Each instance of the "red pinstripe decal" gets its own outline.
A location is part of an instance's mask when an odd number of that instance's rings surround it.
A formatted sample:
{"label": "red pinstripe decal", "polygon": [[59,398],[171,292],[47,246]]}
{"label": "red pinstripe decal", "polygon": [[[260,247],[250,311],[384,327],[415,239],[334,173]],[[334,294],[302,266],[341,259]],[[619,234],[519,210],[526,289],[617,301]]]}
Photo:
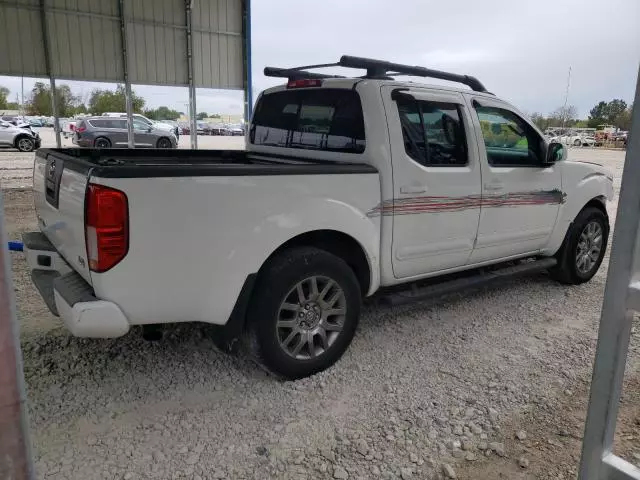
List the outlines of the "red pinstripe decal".
{"label": "red pinstripe decal", "polygon": [[501,195],[472,195],[460,197],[426,196],[386,200],[368,212],[367,216],[372,217],[383,215],[398,215],[453,211],[460,211],[475,208],[488,208],[533,205],[560,204],[565,202],[566,194],[559,190],[555,189],[548,191],[514,192]]}

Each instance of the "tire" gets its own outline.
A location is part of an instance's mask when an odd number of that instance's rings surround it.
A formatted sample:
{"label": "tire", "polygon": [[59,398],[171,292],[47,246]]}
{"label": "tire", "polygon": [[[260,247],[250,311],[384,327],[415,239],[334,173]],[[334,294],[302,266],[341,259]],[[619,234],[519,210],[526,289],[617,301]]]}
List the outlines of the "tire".
{"label": "tire", "polygon": [[582,141],[580,139],[576,139],[575,141],[574,139],[573,145],[576,146],[580,146],[582,145]]}
{"label": "tire", "polygon": [[30,138],[26,136],[21,136],[16,139],[15,147],[21,152],[32,152],[35,148],[35,142]]}
{"label": "tire", "polygon": [[111,143],[109,139],[105,137],[99,137],[94,140],[94,147],[97,148],[111,148]]}
{"label": "tire", "polygon": [[[247,324],[244,341],[249,353],[263,368],[280,377],[291,380],[307,377],[330,367],[342,356],[352,341],[359,319],[362,295],[359,283],[352,269],[340,258],[323,250],[310,247],[300,247],[285,251],[269,261],[260,273],[248,311]],[[315,279],[317,294],[312,288]]]}
{"label": "tire", "polygon": [[157,142],[157,148],[166,149],[172,148],[172,144],[170,140],[169,139],[165,137],[161,137]]}
{"label": "tire", "polygon": [[[609,228],[608,216],[598,208],[592,207],[585,207],[577,216],[568,231],[562,246],[556,255],[559,264],[550,271],[551,276],[562,283],[569,284],[580,284],[588,281],[595,275],[601,264],[605,254],[608,240]],[[594,227],[596,232],[590,240],[589,228],[593,232]],[[594,247],[600,244],[600,248],[596,256]],[[599,231],[599,244],[598,239],[597,231]],[[588,252],[587,259],[584,252]]]}

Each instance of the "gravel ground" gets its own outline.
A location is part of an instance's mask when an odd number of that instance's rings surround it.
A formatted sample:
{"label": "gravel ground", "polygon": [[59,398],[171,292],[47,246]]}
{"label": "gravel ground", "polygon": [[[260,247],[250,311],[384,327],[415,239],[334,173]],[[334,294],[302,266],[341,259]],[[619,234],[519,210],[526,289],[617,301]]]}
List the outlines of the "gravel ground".
{"label": "gravel ground", "polygon": [[[115,340],[73,339],[47,311],[30,281],[22,255],[13,253],[13,269],[29,402],[33,449],[39,479],[365,479],[575,478],[608,258],[590,284],[572,287],[561,286],[542,274],[497,288],[400,308],[365,307],[360,328],[350,349],[333,369],[297,382],[277,382],[244,358],[216,353],[204,327],[183,325],[170,328],[163,342],[145,343],[136,332]],[[639,371],[640,331],[635,325],[615,452],[635,462],[640,456],[640,380]],[[17,238],[21,231],[36,228],[29,191],[4,191],[9,238]],[[618,187],[624,153],[572,150],[571,155],[598,160],[615,172]]]}

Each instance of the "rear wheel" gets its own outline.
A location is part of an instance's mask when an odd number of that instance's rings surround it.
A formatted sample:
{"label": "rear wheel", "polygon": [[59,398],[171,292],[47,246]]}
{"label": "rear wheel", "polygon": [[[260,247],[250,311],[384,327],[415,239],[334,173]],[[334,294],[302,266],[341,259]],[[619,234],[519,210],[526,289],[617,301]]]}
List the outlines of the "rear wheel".
{"label": "rear wheel", "polygon": [[35,143],[31,138],[24,136],[23,137],[19,137],[16,142],[16,147],[19,151],[24,152],[30,152],[34,150],[35,148]]}
{"label": "rear wheel", "polygon": [[171,142],[168,138],[164,137],[163,137],[159,139],[157,143],[157,148],[166,149],[171,148],[172,146]]}
{"label": "rear wheel", "polygon": [[575,139],[573,143],[574,145],[575,146],[580,146],[582,145],[582,141],[580,139],[576,139],[576,141]]}
{"label": "rear wheel", "polygon": [[333,365],[343,354],[353,339],[359,318],[361,299],[360,287],[353,271],[343,260],[325,251],[309,247],[302,247],[286,251],[271,260],[260,275],[249,309],[246,343],[252,356],[269,371],[287,379],[296,379],[312,375]]}
{"label": "rear wheel", "polygon": [[100,137],[94,140],[94,147],[97,148],[111,148],[111,144],[110,140],[104,137]]}
{"label": "rear wheel", "polygon": [[560,251],[556,255],[559,264],[551,270],[552,276],[562,283],[573,284],[580,284],[588,281],[594,276],[601,264],[604,257],[607,245],[609,230],[608,218],[601,210],[594,207],[587,207],[580,212],[570,227]]}

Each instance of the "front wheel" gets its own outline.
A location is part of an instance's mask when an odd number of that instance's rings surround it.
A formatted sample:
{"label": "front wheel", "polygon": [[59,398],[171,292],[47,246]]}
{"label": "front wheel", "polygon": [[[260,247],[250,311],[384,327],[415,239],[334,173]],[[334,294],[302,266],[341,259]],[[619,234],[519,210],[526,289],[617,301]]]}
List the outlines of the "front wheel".
{"label": "front wheel", "polygon": [[354,272],[342,259],[325,251],[310,247],[302,247],[286,251],[271,260],[260,274],[248,312],[248,328],[245,341],[251,355],[268,370],[284,378],[292,380],[315,374],[332,366],[344,353],[352,341],[358,322],[361,304],[361,291]]}
{"label": "front wheel", "polygon": [[576,139],[576,141],[575,139],[573,143],[574,145],[575,146],[580,146],[582,145],[582,141],[580,139]]}
{"label": "front wheel", "polygon": [[595,275],[603,260],[607,246],[609,230],[608,216],[599,209],[592,207],[587,207],[580,212],[570,227],[562,247],[556,255],[559,264],[550,272],[554,278],[563,283],[572,284],[580,284],[588,281]]}
{"label": "front wheel", "polygon": [[35,142],[31,139],[27,137],[22,137],[20,138],[19,138],[16,144],[17,149],[21,152],[30,152],[34,150],[35,148]]}

